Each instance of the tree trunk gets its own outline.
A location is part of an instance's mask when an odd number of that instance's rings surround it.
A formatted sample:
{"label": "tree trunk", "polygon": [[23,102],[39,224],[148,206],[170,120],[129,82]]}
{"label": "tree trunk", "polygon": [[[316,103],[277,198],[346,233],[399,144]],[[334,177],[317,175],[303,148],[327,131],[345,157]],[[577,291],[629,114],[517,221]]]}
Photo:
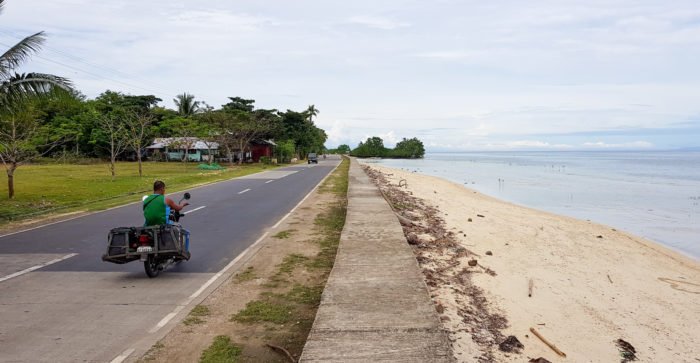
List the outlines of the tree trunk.
{"label": "tree trunk", "polygon": [[142,158],[140,150],[138,151],[137,152],[137,157],[138,165],[139,177],[142,177]]}
{"label": "tree trunk", "polygon": [[110,159],[110,169],[112,181],[114,181],[116,176],[115,167],[116,159],[113,155]]}
{"label": "tree trunk", "polygon": [[8,193],[9,199],[13,199],[15,193],[14,190],[14,172],[16,168],[16,164],[11,164],[9,168],[7,169],[8,187]]}
{"label": "tree trunk", "polygon": [[230,147],[227,146],[226,149],[228,156],[229,166],[233,166],[233,155],[231,151]]}

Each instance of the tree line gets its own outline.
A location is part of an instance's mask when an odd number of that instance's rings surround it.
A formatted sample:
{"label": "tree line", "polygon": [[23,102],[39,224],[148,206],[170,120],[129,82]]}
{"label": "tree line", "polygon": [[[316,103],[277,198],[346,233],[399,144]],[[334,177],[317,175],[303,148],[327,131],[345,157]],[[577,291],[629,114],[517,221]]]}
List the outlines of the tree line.
{"label": "tree line", "polygon": [[[376,137],[369,137],[366,141],[362,142],[354,149],[350,151],[350,155],[358,157],[372,157],[395,158],[423,158],[425,153],[424,145],[419,139],[415,138],[408,139],[404,138],[396,144],[396,145],[393,149],[385,147],[382,138],[374,136]],[[346,145],[341,145],[344,150],[350,148]]]}
{"label": "tree line", "polygon": [[[108,90],[93,99],[89,99],[76,90],[68,79],[57,76],[38,73],[15,73],[17,69],[40,49],[45,39],[44,33],[40,32],[25,38],[0,55],[0,161],[6,169],[9,198],[14,196],[14,174],[17,168],[40,157],[89,158],[109,159],[112,178],[116,177],[115,162],[126,153],[134,154],[141,175],[141,159],[145,148],[157,137],[178,137],[185,150],[195,137],[210,146],[217,144],[231,164],[234,159],[233,154],[249,150],[250,142],[257,139],[275,139],[277,157],[282,163],[295,157],[302,158],[310,152],[322,152],[327,138],[325,131],[315,125],[313,119],[320,111],[313,105],[302,111],[255,108],[255,100],[229,96],[229,102],[216,109],[186,92],[174,98],[175,110],[160,106],[161,99],[153,95],[131,95]],[[0,0],[0,14],[5,1]],[[187,161],[187,151],[182,161]]]}

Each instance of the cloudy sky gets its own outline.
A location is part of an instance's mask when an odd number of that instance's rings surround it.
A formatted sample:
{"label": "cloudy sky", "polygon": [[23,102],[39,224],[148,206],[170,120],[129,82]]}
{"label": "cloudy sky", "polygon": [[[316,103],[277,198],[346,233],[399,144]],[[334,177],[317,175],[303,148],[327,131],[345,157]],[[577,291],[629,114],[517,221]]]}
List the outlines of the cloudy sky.
{"label": "cloudy sky", "polygon": [[6,48],[24,36],[44,29],[49,37],[46,47],[21,70],[47,72],[68,77],[90,98],[108,89],[135,94],[157,94],[169,108],[175,95],[186,91],[216,107],[226,102],[228,95],[256,99],[258,107],[301,110],[314,103],[320,111],[317,123],[329,133],[328,147],[344,143],[352,145],[369,136],[380,135],[389,146],[403,137],[420,137],[431,151],[563,149],[659,149],[700,147],[700,11],[697,0],[477,1],[326,1],[214,1],[133,0],[109,1],[83,0],[7,0],[4,14],[0,16],[0,46]]}

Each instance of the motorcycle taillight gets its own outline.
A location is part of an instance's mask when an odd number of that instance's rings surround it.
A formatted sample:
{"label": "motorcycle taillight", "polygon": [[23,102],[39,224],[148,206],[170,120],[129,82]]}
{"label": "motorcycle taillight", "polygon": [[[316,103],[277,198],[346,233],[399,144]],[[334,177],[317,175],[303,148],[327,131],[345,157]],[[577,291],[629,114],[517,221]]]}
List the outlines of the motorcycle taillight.
{"label": "motorcycle taillight", "polygon": [[139,244],[142,245],[148,245],[150,239],[148,235],[144,234],[139,236]]}

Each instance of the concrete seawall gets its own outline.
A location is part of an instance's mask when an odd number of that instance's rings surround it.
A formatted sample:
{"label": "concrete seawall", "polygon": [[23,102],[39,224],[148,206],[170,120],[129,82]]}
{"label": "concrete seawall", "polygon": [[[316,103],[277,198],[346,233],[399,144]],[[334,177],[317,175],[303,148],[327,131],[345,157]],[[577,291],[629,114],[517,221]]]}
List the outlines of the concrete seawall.
{"label": "concrete seawall", "polygon": [[347,217],[334,267],[325,288],[317,315],[300,360],[302,362],[350,362],[354,361],[411,362],[453,362],[447,335],[441,330],[438,318],[411,248],[407,243],[398,220],[378,189],[353,158],[350,166]]}

